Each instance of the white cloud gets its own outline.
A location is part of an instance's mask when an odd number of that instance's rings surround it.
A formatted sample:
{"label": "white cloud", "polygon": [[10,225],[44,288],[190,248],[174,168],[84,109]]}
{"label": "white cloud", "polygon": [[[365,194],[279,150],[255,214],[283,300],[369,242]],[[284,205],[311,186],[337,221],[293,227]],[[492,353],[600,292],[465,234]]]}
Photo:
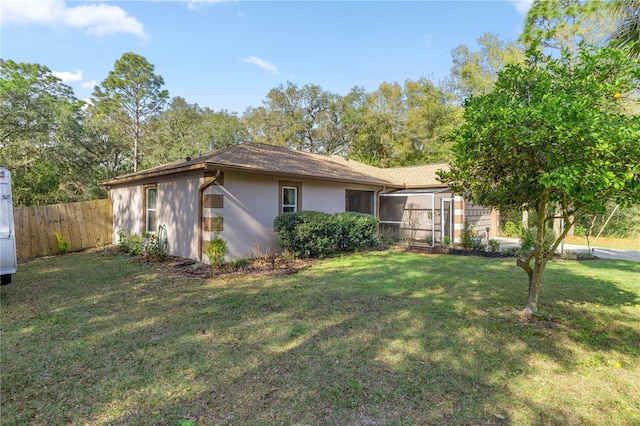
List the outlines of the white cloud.
{"label": "white cloud", "polygon": [[243,62],[254,64],[265,70],[273,73],[274,74],[278,74],[278,69],[276,65],[254,56],[251,56],[244,59],[243,58]]}
{"label": "white cloud", "polygon": [[74,72],[70,72],[64,71],[60,72],[56,71],[52,71],[52,75],[56,77],[61,79],[64,82],[72,82],[81,81],[82,79],[83,72],[80,70],[75,70]]}
{"label": "white cloud", "polygon": [[143,26],[135,17],[130,15],[118,6],[103,4],[87,4],[75,6],[68,6],[64,0],[3,0],[0,4],[0,15],[3,23],[36,24],[47,25],[55,27],[64,26],[79,29],[84,29],[87,34],[101,36],[119,33],[128,33],[144,39],[148,38]]}
{"label": "white cloud", "polygon": [[512,0],[511,2],[518,12],[522,15],[526,15],[531,7],[533,2],[533,0]]}
{"label": "white cloud", "polygon": [[200,8],[209,4],[219,3],[223,3],[228,2],[234,0],[182,0],[180,1],[187,2],[187,6],[189,10],[194,10]]}
{"label": "white cloud", "polygon": [[93,81],[89,81],[81,83],[81,87],[85,89],[92,89],[99,84],[96,81],[92,80]]}

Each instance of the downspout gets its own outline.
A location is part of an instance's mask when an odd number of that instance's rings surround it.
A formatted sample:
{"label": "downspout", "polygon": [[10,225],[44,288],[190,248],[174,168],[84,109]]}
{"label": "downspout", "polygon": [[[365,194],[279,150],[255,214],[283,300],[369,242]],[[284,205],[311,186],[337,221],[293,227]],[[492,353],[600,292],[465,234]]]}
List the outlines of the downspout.
{"label": "downspout", "polygon": [[435,243],[436,239],[435,232],[435,193],[431,193],[431,210],[432,216],[431,214],[432,234],[431,233],[432,240],[432,247],[435,247]]}
{"label": "downspout", "polygon": [[377,230],[377,236],[379,239],[381,234],[380,213],[380,193],[386,190],[386,186],[382,186],[382,188],[375,191],[375,203],[374,207],[375,209],[375,213],[374,215],[377,220],[378,225]]}
{"label": "downspout", "polygon": [[375,191],[375,202],[374,206],[375,212],[374,210],[374,215],[378,220],[379,222],[380,218],[379,210],[380,200],[380,193],[385,190],[385,189],[384,185],[382,188]]}
{"label": "downspout", "polygon": [[203,248],[203,201],[204,191],[209,187],[214,184],[220,175],[220,169],[216,169],[215,175],[211,176],[206,176],[206,172],[205,170],[204,182],[200,186],[198,190],[198,260],[202,262]]}

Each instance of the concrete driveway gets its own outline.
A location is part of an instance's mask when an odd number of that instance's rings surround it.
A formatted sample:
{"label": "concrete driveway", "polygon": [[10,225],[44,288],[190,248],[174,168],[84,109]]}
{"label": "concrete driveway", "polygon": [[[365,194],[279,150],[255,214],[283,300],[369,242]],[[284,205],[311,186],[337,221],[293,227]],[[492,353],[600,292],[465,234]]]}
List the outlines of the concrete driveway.
{"label": "concrete driveway", "polygon": [[[592,245],[593,255],[599,258],[606,259],[624,260],[640,262],[640,251],[611,249],[609,248],[593,247]],[[501,249],[503,248],[518,247],[520,243],[519,239],[499,237],[494,237],[500,244]],[[563,251],[582,252],[588,252],[588,247],[586,246],[570,244],[562,244],[558,251],[565,250]]]}

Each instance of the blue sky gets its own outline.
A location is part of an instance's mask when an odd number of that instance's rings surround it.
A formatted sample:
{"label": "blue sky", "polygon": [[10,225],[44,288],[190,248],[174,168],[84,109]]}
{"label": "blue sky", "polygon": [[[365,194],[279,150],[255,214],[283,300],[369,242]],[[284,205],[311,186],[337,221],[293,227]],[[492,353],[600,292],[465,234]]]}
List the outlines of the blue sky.
{"label": "blue sky", "polygon": [[259,106],[270,89],[290,81],[301,86],[308,83],[320,85],[324,90],[345,95],[354,86],[362,86],[368,91],[375,90],[383,82],[401,82],[426,76],[437,82],[447,76],[451,66],[451,50],[462,43],[476,48],[475,40],[485,32],[498,33],[502,39],[515,39],[519,36],[530,0],[502,1],[411,1],[407,2],[373,1],[125,1],[1,0],[0,52],[3,59],[46,65],[73,88],[78,98],[90,98],[93,85],[105,79],[115,62],[125,51],[140,54],[155,66],[155,72],[163,77],[171,97],[180,96],[194,104],[241,113],[251,106]]}

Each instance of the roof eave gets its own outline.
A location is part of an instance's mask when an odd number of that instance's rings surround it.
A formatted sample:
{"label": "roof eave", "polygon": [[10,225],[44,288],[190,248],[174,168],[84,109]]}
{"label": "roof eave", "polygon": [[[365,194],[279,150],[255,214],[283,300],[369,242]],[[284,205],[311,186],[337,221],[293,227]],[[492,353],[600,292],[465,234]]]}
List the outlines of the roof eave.
{"label": "roof eave", "polygon": [[245,167],[220,163],[213,163],[203,162],[184,166],[156,171],[142,172],[132,175],[115,178],[101,182],[100,185],[107,186],[122,185],[164,176],[202,170],[214,170],[219,169],[223,171],[235,171],[273,176],[281,176],[291,178],[303,178],[324,181],[336,182],[354,184],[380,186],[398,188],[402,188],[405,186],[384,180],[370,179],[344,178],[327,177],[308,174],[292,173],[266,170],[252,167]]}
{"label": "roof eave", "polygon": [[223,171],[235,171],[273,176],[280,176],[290,178],[300,178],[309,179],[332,182],[346,183],[368,185],[379,186],[396,187],[400,188],[401,186],[389,181],[372,178],[369,179],[365,178],[360,179],[356,178],[342,178],[322,176],[312,174],[296,173],[267,170],[251,167],[247,167],[217,163],[216,166]]}
{"label": "roof eave", "polygon": [[197,164],[192,164],[169,169],[159,170],[157,171],[141,172],[131,175],[126,175],[103,181],[98,184],[103,186],[108,186],[125,184],[168,175],[195,171],[204,170],[211,170],[216,168],[212,167],[210,163],[195,163]]}
{"label": "roof eave", "polygon": [[433,184],[425,184],[421,185],[417,184],[406,184],[402,186],[402,188],[406,189],[410,189],[431,188],[447,188],[448,186],[441,183],[435,183]]}

